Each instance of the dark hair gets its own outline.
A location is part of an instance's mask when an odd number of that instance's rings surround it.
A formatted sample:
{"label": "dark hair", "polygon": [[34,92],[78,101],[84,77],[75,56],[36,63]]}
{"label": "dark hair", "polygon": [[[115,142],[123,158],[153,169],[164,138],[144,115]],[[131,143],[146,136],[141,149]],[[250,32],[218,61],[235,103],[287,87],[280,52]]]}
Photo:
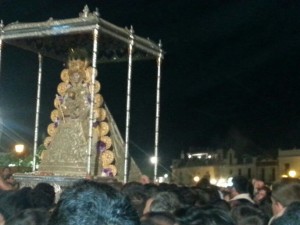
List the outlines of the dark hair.
{"label": "dark hair", "polygon": [[142,216],[145,205],[147,198],[146,194],[145,193],[144,187],[141,183],[137,182],[131,182],[127,183],[122,187],[121,192],[126,195],[130,199],[131,203],[137,211],[140,217],[141,216]]}
{"label": "dark hair", "polygon": [[232,180],[233,186],[238,193],[247,193],[252,194],[253,192],[253,186],[246,177],[242,176],[234,176]]}
{"label": "dark hair", "polygon": [[5,224],[8,225],[47,225],[48,220],[49,216],[48,215],[48,211],[45,209],[36,209],[30,208],[32,209],[26,209],[17,214],[8,220],[7,220]]}
{"label": "dark hair", "polygon": [[215,208],[210,208],[202,209],[198,207],[190,207],[185,209],[181,209],[175,212],[175,214],[176,220],[179,225],[199,225],[197,224],[206,225],[216,225],[214,224],[223,225],[235,225],[235,223],[227,212],[223,210]]}
{"label": "dark hair", "polygon": [[280,203],[281,205],[285,207],[295,201],[300,201],[300,184],[298,183],[291,183],[281,182],[277,182],[272,185],[272,197],[275,201]]}
{"label": "dark hair", "polygon": [[69,225],[73,224],[88,225],[104,225],[108,224],[113,225],[139,225],[139,218],[137,213],[130,203],[129,199],[112,187],[106,184],[88,180],[80,180],[70,187],[64,190],[60,197],[60,199],[51,216],[49,221],[49,225]]}
{"label": "dark hair", "polygon": [[282,216],[281,216],[277,218],[271,222],[271,225],[298,225],[300,220],[300,203],[299,201],[291,203],[289,206],[286,207],[285,211]]}
{"label": "dark hair", "polygon": [[141,224],[144,225],[158,225],[162,224],[167,225],[171,225],[175,224],[176,221],[174,216],[170,213],[166,212],[150,212],[146,214],[141,218]]}
{"label": "dark hair", "polygon": [[153,198],[153,200],[150,206],[150,211],[153,212],[168,212],[172,213],[179,208],[180,208],[180,202],[177,196],[174,192],[170,192],[164,191],[165,192],[160,192],[156,194]]}
{"label": "dark hair", "polygon": [[38,183],[33,189],[30,196],[31,198],[31,203],[34,208],[43,208],[48,209],[52,207],[54,203],[55,199],[55,194],[54,187],[51,185],[47,183],[45,183],[41,182],[43,183]]}
{"label": "dark hair", "polygon": [[0,200],[0,211],[3,216],[6,220],[12,217],[21,211],[28,208],[31,208],[32,206],[30,202],[30,193],[32,189],[33,188],[28,187],[24,187],[17,191],[4,191],[1,193]]}
{"label": "dark hair", "polygon": [[231,209],[231,215],[234,221],[238,224],[249,224],[263,225],[267,224],[269,219],[267,215],[261,210],[253,205],[247,204],[243,204],[235,207]]}

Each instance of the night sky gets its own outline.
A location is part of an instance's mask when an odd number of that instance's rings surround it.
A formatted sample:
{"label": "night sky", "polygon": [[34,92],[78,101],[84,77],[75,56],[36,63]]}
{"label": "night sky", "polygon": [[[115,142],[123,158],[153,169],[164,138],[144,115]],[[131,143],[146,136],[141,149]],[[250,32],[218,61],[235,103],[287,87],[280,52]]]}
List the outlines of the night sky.
{"label": "night sky", "polygon": [[[159,154],[162,163],[168,170],[172,158],[178,158],[182,150],[188,151],[189,147],[210,148],[233,148],[240,152],[266,155],[276,153],[277,148],[286,149],[300,147],[300,75],[300,1],[292,0],[251,0],[247,1],[211,0],[198,1],[192,0],[128,0],[85,1],[75,0],[70,1],[64,0],[2,0],[0,6],[0,17],[5,25],[14,21],[27,22],[45,21],[50,17],[56,19],[75,18],[87,3],[92,12],[97,6],[102,18],[121,27],[132,25],[137,35],[149,38],[157,43],[161,40],[166,53],[162,66],[160,137]],[[8,151],[6,144],[22,141],[30,145],[33,141],[33,135],[37,72],[37,56],[9,46],[4,46],[0,81],[1,89],[1,108],[5,134],[2,135],[1,151]],[[130,151],[136,161],[148,163],[148,157],[152,154],[154,146],[154,134],[156,71],[156,61],[140,61],[135,63],[133,70],[132,103],[132,115],[130,135]],[[122,133],[125,131],[125,115],[127,63],[99,65],[100,81],[102,85],[102,93]],[[60,72],[63,68],[62,63],[45,58],[42,96],[40,137],[45,137],[53,100],[55,96]]]}

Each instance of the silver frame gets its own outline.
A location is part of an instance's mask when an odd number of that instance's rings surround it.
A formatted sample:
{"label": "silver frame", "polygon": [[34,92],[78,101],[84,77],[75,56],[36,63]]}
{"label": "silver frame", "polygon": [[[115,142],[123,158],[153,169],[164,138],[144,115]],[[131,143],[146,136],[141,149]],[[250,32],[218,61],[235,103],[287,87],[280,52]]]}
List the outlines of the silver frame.
{"label": "silver frame", "polygon": [[[50,19],[44,22],[28,23],[21,23],[17,22],[4,26],[2,22],[0,28],[0,74],[1,72],[1,59],[2,49],[4,44],[12,45],[30,51],[34,52],[39,55],[39,66],[37,92],[37,97],[34,141],[34,160],[36,156],[38,138],[40,97],[42,72],[42,57],[49,57],[61,61],[66,61],[66,53],[56,52],[52,49],[47,49],[47,41],[54,37],[59,37],[63,35],[69,35],[66,37],[71,37],[72,35],[93,34],[92,57],[92,67],[96,69],[98,63],[117,62],[127,60],[128,64],[127,100],[126,109],[125,156],[124,171],[124,184],[128,181],[129,134],[130,118],[130,105],[132,66],[132,60],[151,59],[156,59],[158,63],[156,99],[155,137],[154,155],[158,156],[159,119],[160,97],[160,84],[161,62],[164,53],[161,48],[160,44],[158,45],[148,39],[140,37],[134,34],[133,29],[121,28],[111,23],[100,18],[97,11],[91,13],[86,6],[78,18],[59,20]],[[89,118],[89,145],[87,163],[87,174],[91,173],[92,130],[93,120],[93,105],[92,103]],[[99,35],[103,39],[111,40],[111,42],[106,42],[113,51],[111,58],[106,57],[98,58],[98,55],[104,53],[105,48],[99,49]],[[119,47],[124,44],[128,46],[128,55],[117,55]],[[157,173],[157,163],[155,166],[154,178],[156,179]],[[95,83],[95,69],[92,78],[92,84]],[[34,162],[33,171],[35,170],[36,164],[35,159]],[[70,47],[64,45],[61,47]]]}

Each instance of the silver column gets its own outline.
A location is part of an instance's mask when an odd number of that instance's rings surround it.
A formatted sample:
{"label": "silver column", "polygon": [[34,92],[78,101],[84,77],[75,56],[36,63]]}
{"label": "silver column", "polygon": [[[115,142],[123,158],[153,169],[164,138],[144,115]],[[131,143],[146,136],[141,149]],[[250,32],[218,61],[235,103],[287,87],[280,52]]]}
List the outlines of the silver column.
{"label": "silver column", "polygon": [[1,19],[0,24],[0,77],[1,79],[1,74],[2,70],[1,72],[2,58],[2,51],[3,39],[2,41],[3,28],[4,24],[3,26],[3,22]]}
{"label": "silver column", "polygon": [[124,177],[123,182],[126,183],[127,183],[128,179],[128,169],[129,145],[129,135],[130,115],[130,111],[131,93],[131,89],[132,69],[132,53],[134,42],[134,38],[133,34],[134,32],[132,27],[131,26],[129,37],[128,56],[128,62],[127,89],[127,93],[126,110],[126,114],[125,141],[125,152],[124,171]]}
{"label": "silver column", "polygon": [[87,164],[87,175],[91,175],[91,158],[93,138],[93,130],[94,112],[93,114],[94,106],[94,94],[95,78],[95,74],[97,63],[97,57],[98,43],[99,25],[97,25],[93,33],[93,46],[92,61],[93,73],[92,71],[91,95],[90,99],[91,101],[89,119],[89,128],[88,145]]}
{"label": "silver column", "polygon": [[36,168],[36,157],[38,145],[38,139],[39,123],[40,105],[41,88],[42,74],[42,68],[43,58],[41,54],[39,52],[38,57],[39,64],[38,73],[37,91],[36,106],[35,123],[34,136],[34,140],[33,159],[33,164],[32,171],[34,172]]}
{"label": "silver column", "polygon": [[154,182],[157,182],[157,178],[158,162],[158,153],[159,135],[159,127],[160,109],[160,92],[161,74],[161,70],[162,56],[161,41],[159,44],[160,49],[160,53],[157,59],[157,79],[156,98],[156,108],[155,127],[155,136],[154,155],[155,159],[154,168]]}

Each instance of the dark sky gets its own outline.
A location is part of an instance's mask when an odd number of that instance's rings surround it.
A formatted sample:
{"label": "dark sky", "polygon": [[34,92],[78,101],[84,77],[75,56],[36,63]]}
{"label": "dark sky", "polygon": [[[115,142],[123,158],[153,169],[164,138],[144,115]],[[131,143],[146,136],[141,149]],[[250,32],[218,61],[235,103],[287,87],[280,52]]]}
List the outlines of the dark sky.
{"label": "dark sky", "polygon": [[[241,152],[266,154],[273,153],[279,148],[286,149],[300,146],[300,75],[300,1],[292,0],[251,0],[247,1],[211,0],[198,1],[192,0],[134,0],[130,1],[118,0],[97,1],[67,0],[56,1],[52,0],[2,0],[0,6],[0,16],[5,25],[17,20],[21,22],[44,21],[50,17],[60,19],[76,17],[86,3],[92,11],[98,7],[102,18],[122,27],[133,25],[136,34],[157,42],[161,39],[166,53],[162,69],[160,139],[160,157],[164,165],[168,166],[172,158],[178,157],[181,150],[187,150],[191,146],[205,148],[225,148],[232,147]],[[1,83],[1,108],[5,126],[11,129],[10,134],[12,140],[26,139],[28,143],[32,143],[35,105],[37,64],[35,55],[5,45],[3,52]],[[154,130],[156,74],[156,61],[136,62],[133,70],[131,146],[130,150],[138,161],[146,160],[145,152],[150,155],[153,150],[154,140]],[[126,63],[119,64],[107,64],[99,66],[103,95],[123,134],[125,123]],[[50,123],[49,114],[53,108],[52,104],[62,67],[61,63],[45,59],[41,115],[41,136],[45,135],[45,127]]]}

